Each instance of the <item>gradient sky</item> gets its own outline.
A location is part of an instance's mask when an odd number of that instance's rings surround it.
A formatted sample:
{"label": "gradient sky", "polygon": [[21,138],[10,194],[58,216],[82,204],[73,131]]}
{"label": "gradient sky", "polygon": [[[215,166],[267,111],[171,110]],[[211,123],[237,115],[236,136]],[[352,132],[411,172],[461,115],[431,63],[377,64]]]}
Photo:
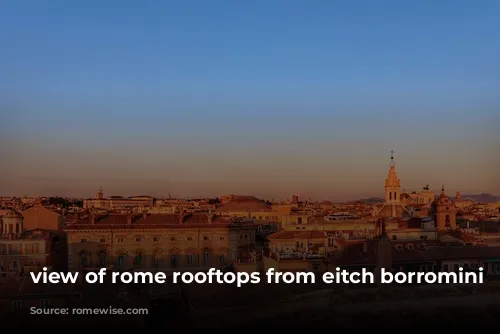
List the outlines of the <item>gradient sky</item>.
{"label": "gradient sky", "polygon": [[91,197],[100,185],[107,195],[216,196],[228,193],[250,194],[271,199],[287,199],[294,193],[306,199],[348,199],[382,194],[391,150],[395,150],[398,174],[405,190],[417,190],[428,182],[437,192],[443,183],[449,192],[500,194],[499,166],[500,76],[500,1],[459,1],[433,0],[411,1],[332,0],[180,1],[27,1],[3,0],[0,5],[0,66],[1,156],[0,195],[69,195]]}

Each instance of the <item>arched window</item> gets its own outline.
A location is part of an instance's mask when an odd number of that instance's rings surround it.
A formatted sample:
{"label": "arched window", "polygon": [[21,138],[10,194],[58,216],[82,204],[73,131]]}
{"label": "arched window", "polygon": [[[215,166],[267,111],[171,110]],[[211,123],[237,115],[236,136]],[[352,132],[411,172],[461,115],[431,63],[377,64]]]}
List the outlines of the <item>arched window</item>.
{"label": "arched window", "polygon": [[151,265],[154,267],[158,267],[160,263],[162,255],[162,250],[158,248],[156,248],[153,252],[151,259]]}
{"label": "arched window", "polygon": [[116,259],[116,265],[119,269],[122,265],[123,267],[124,262],[124,258],[125,258],[123,254],[119,254]]}
{"label": "arched window", "polygon": [[106,266],[107,264],[108,257],[106,251],[100,251],[99,253],[98,251],[99,258],[99,262],[101,266]]}
{"label": "arched window", "polygon": [[203,264],[205,265],[209,265],[211,262],[211,255],[210,257],[211,252],[210,249],[205,249],[203,252]]}
{"label": "arched window", "polygon": [[82,267],[84,267],[90,264],[90,260],[89,255],[86,251],[84,251],[80,253],[80,263]]}
{"label": "arched window", "polygon": [[144,256],[144,252],[142,250],[138,250],[134,259],[134,267],[140,267],[143,263]]}
{"label": "arched window", "polygon": [[389,196],[390,194],[389,199],[392,200],[392,192],[391,193],[390,191]]}

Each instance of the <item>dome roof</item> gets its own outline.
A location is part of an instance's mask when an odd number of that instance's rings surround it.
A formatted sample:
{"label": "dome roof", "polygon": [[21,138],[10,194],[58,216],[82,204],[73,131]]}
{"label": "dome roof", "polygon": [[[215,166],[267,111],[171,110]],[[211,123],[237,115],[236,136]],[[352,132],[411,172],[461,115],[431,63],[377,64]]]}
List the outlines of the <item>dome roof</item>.
{"label": "dome roof", "polygon": [[252,196],[238,196],[234,198],[234,199],[218,208],[217,211],[220,212],[236,212],[257,211],[255,212],[271,211],[273,206],[267,205],[265,201],[258,199]]}
{"label": "dome roof", "polygon": [[21,213],[13,209],[11,210],[10,210],[1,218],[13,219],[17,218],[18,219],[23,219],[23,217]]}

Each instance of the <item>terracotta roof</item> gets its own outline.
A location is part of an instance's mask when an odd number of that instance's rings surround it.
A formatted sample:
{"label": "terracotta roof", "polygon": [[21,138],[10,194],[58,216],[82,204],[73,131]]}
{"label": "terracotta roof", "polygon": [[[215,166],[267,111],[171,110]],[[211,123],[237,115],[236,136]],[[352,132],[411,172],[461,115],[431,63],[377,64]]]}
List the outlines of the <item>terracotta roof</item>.
{"label": "terracotta roof", "polygon": [[[90,215],[73,223],[66,226],[65,230],[82,229],[108,229],[112,228],[129,229],[137,229],[139,228],[152,229],[156,228],[181,227],[187,228],[192,227],[202,227],[206,228],[213,227],[223,227],[231,225],[233,222],[229,217],[217,216],[212,216],[212,222],[209,222],[209,216],[204,214],[182,214],[182,221],[180,214],[149,214],[145,215],[141,214],[130,215],[124,214],[110,214],[108,215],[95,216],[95,221],[92,225],[92,220]],[[127,223],[130,218],[130,224]]]}
{"label": "terracotta roof", "polygon": [[216,210],[219,212],[233,212],[254,211],[272,211],[272,206],[265,203],[265,201],[256,198],[252,196],[237,196],[229,202],[221,206]]}
{"label": "terracotta roof", "polygon": [[[388,217],[392,217],[392,206],[390,205],[385,205],[378,211],[377,216]],[[395,204],[395,209],[396,217],[400,217],[407,216],[408,214],[408,210],[401,204]]]}

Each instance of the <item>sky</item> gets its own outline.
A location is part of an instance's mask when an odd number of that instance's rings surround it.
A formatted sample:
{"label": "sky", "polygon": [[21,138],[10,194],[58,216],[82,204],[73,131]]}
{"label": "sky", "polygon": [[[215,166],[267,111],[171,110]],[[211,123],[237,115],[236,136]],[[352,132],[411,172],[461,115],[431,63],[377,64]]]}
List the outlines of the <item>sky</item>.
{"label": "sky", "polygon": [[340,200],[382,195],[392,149],[395,153],[397,172],[404,190],[418,190],[427,183],[438,192],[443,184],[448,192],[500,194],[499,166],[500,76],[500,1],[493,0],[387,1],[354,0],[154,1],[69,1],[3,0],[0,5],[0,114],[1,159],[0,195],[92,196],[101,185],[106,195],[213,196],[228,194],[249,194],[268,199],[286,199],[297,193],[301,198]]}

